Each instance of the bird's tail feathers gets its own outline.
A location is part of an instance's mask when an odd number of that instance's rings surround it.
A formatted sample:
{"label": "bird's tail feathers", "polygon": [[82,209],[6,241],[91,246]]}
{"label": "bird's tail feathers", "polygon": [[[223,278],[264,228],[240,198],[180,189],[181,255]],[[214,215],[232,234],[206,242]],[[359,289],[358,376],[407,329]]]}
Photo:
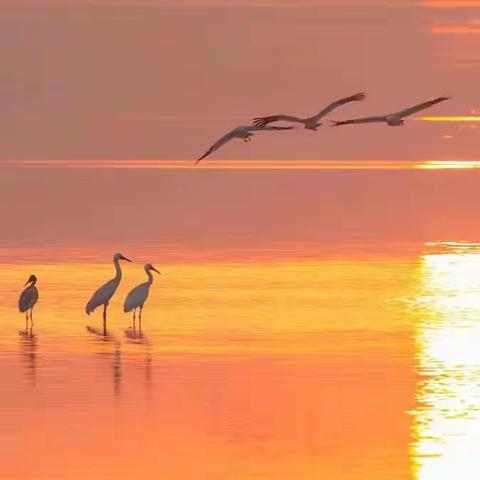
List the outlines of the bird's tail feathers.
{"label": "bird's tail feathers", "polygon": [[93,306],[91,300],[86,304],[85,311],[87,315],[89,315],[95,310],[95,306]]}

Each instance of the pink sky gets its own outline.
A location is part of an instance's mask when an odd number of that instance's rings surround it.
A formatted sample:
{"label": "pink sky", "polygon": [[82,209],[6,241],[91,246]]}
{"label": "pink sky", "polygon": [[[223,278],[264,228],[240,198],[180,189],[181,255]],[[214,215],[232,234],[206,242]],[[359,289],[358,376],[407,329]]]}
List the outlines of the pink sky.
{"label": "pink sky", "polygon": [[[454,100],[436,106],[429,115],[468,115],[480,107],[479,81],[479,2],[345,1],[276,2],[235,0],[228,2],[186,0],[180,3],[156,1],[135,2],[135,8],[113,0],[89,1],[0,1],[0,95],[3,107],[0,160],[139,159],[180,160],[195,159],[223,133],[257,115],[281,112],[311,115],[333,99],[365,90],[369,98],[365,102],[344,107],[331,118],[387,113],[439,95],[454,95]],[[477,236],[473,221],[477,173],[371,172],[145,171],[77,171],[1,168],[3,242],[37,242],[187,239],[216,240],[233,236],[288,240],[359,236],[394,238],[400,233],[423,240]],[[403,129],[379,125],[257,135],[252,143],[230,142],[213,159],[346,160],[478,159],[478,132],[474,123],[434,123],[410,121]]]}
{"label": "pink sky", "polygon": [[[456,21],[459,25],[475,15],[476,10],[447,10],[415,7],[408,1],[307,2],[318,7],[298,7],[292,2],[279,2],[277,7],[253,7],[266,2],[236,0],[232,3],[246,8],[207,7],[212,1],[184,1],[197,7],[167,8],[162,0],[141,2],[155,7],[120,8],[127,2],[103,1],[94,3],[99,7],[46,7],[52,4],[88,4],[93,2],[16,1],[17,8],[3,8],[0,17],[0,50],[3,66],[0,78],[0,93],[4,107],[1,159],[139,158],[170,159],[193,159],[229,128],[250,122],[252,116],[286,111],[301,115],[313,114],[332,99],[366,90],[368,101],[343,108],[331,117],[385,113],[440,95],[455,94],[455,101],[437,107],[430,113],[441,115],[469,114],[471,109],[480,108],[476,70],[477,37],[430,34],[432,24]],[[379,126],[320,131],[316,136],[302,130],[288,135],[259,135],[251,146],[233,143],[221,151],[220,158],[286,159],[431,158],[450,156],[472,157],[477,136],[459,126],[415,123],[400,131]],[[474,62],[470,67],[452,65],[456,60]],[[441,139],[447,133],[456,135],[453,140]]]}

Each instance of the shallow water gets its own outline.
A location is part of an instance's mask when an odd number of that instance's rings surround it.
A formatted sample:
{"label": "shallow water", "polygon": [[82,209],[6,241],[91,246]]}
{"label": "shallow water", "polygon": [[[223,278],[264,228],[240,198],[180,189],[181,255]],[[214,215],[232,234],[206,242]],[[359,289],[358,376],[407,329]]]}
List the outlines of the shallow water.
{"label": "shallow water", "polygon": [[[139,265],[125,265],[123,281],[110,308],[107,338],[93,332],[101,332],[101,312],[86,317],[82,309],[93,288],[112,275],[112,265],[95,263],[3,265],[0,351],[2,387],[0,399],[0,435],[3,477],[11,479],[155,478],[250,479],[330,478],[335,479],[438,478],[478,478],[473,455],[480,436],[478,326],[480,279],[477,274],[480,259],[475,246],[453,246],[405,255],[362,255],[337,258],[202,263],[167,263],[155,281],[144,313],[142,332],[132,330],[131,318],[120,310],[126,291],[144,278]],[[34,316],[33,336],[25,334],[23,317],[16,310],[17,293],[31,271],[39,277],[40,300]]]}

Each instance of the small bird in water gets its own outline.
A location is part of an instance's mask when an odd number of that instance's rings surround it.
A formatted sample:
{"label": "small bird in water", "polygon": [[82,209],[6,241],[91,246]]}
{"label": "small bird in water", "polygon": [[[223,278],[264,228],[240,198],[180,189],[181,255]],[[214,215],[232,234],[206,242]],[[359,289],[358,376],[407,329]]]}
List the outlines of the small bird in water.
{"label": "small bird in water", "polygon": [[123,260],[130,262],[132,261],[130,260],[119,253],[114,255],[113,260],[116,272],[115,277],[107,282],[94,293],[86,306],[86,312],[88,315],[94,311],[98,306],[103,305],[103,315],[104,333],[106,336],[106,320],[107,308],[110,300],[113,296],[121,281],[122,273],[119,262]]}
{"label": "small bird in water", "polygon": [[139,328],[141,332],[141,320],[142,310],[145,303],[148,297],[149,293],[149,289],[153,282],[153,276],[151,271],[155,271],[159,274],[161,274],[152,264],[148,263],[144,265],[144,268],[148,278],[147,282],[142,283],[137,286],[130,291],[127,296],[124,303],[124,312],[127,313],[133,310],[133,319],[134,331],[135,329],[135,314],[138,307],[139,309]]}
{"label": "small bird in water", "polygon": [[29,317],[30,319],[30,331],[33,327],[33,309],[39,298],[38,290],[36,287],[37,278],[33,273],[25,284],[25,288],[22,292],[19,299],[19,311],[22,313],[26,313],[26,330],[28,333]]}

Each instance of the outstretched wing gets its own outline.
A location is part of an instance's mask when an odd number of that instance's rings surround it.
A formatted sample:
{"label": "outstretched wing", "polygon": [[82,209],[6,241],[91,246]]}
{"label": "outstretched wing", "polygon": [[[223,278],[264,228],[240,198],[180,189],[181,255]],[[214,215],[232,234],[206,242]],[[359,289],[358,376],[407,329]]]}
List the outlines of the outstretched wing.
{"label": "outstretched wing", "polygon": [[333,126],[338,126],[350,124],[364,124],[368,123],[385,122],[387,117],[383,116],[371,116],[373,117],[368,117],[353,119],[342,121],[332,121],[333,123],[332,127]]}
{"label": "outstretched wing", "polygon": [[290,130],[294,128],[295,127],[287,126],[266,126],[252,125],[247,127],[246,127],[248,131],[277,131]]}
{"label": "outstretched wing", "polygon": [[222,146],[227,143],[237,135],[237,129],[234,129],[222,137],[205,152],[200,158],[196,160],[195,164],[199,163],[202,160],[218,149]]}
{"label": "outstretched wing", "polygon": [[366,97],[365,93],[359,93],[354,95],[340,99],[332,103],[325,108],[312,118],[317,121],[319,120],[334,110],[341,106],[351,102],[358,101],[363,101]]}
{"label": "outstretched wing", "polygon": [[438,98],[422,103],[404,110],[394,114],[395,115],[401,117],[405,117],[413,114],[420,111],[428,108],[436,104],[446,100],[450,99],[450,97],[438,97]]}
{"label": "outstretched wing", "polygon": [[253,124],[260,127],[264,127],[270,123],[281,121],[285,121],[297,123],[303,123],[304,120],[298,117],[288,115],[280,114],[281,115],[276,115],[261,117],[257,117],[253,119]]}

